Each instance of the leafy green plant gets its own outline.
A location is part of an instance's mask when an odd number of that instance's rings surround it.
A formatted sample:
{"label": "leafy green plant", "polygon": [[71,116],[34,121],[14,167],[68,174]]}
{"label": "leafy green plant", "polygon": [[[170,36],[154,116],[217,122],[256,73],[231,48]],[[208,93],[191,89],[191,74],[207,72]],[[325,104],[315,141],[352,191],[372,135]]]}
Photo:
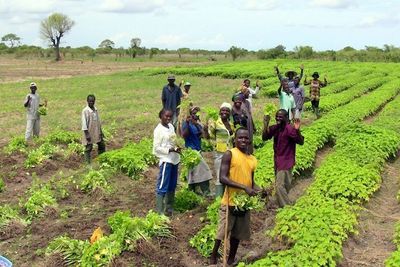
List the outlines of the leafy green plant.
{"label": "leafy green plant", "polygon": [[264,108],[264,115],[269,115],[270,117],[274,117],[278,109],[277,108],[275,104],[271,103],[267,103]]}
{"label": "leafy green plant", "polygon": [[78,133],[64,130],[58,128],[45,137],[45,142],[48,142],[54,144],[65,144],[76,143],[80,141],[80,136]]}
{"label": "leafy green plant", "polygon": [[189,243],[192,247],[196,248],[199,253],[204,257],[209,257],[212,251],[216,235],[217,229],[217,224],[208,224],[200,230],[197,234],[190,239]]}
{"label": "leafy green plant", "polygon": [[5,188],[5,186],[6,186],[4,181],[2,177],[0,175],[0,192],[3,192]]}
{"label": "leafy green plant", "polygon": [[206,121],[211,120],[209,119],[216,121],[218,120],[219,116],[219,111],[217,109],[210,107],[206,107],[202,109],[206,112]]}
{"label": "leafy green plant", "polygon": [[91,193],[99,189],[107,193],[111,192],[112,188],[108,181],[109,173],[103,169],[99,170],[94,170],[92,169],[84,176],[80,185],[80,189],[84,192],[89,193]]}
{"label": "leafy green plant", "polygon": [[66,265],[71,266],[76,266],[81,263],[81,259],[83,255],[83,251],[90,246],[90,243],[87,241],[78,240],[70,238],[66,236],[59,236],[50,242],[47,247],[45,254],[48,256],[55,253],[59,253],[63,256],[63,260]]}
{"label": "leafy green plant", "polygon": [[54,197],[53,193],[49,187],[49,185],[39,185],[38,188],[34,187],[33,186],[30,190],[30,195],[26,202],[23,206],[26,211],[28,215],[28,219],[31,220],[42,215],[42,214],[45,210],[45,208],[51,206],[55,206],[57,202],[55,198]]}
{"label": "leafy green plant", "polygon": [[73,154],[83,155],[84,153],[84,149],[85,149],[83,145],[79,143],[73,142],[68,144],[66,152],[67,156],[69,156]]}
{"label": "leafy green plant", "polygon": [[203,198],[194,192],[185,188],[180,189],[176,194],[174,205],[174,210],[178,211],[179,212],[184,212],[193,209],[199,205],[203,202]]}
{"label": "leafy green plant", "polygon": [[4,149],[4,150],[7,154],[11,154],[15,152],[20,152],[25,153],[26,151],[27,145],[24,136],[14,136]]}
{"label": "leafy green plant", "polygon": [[80,261],[80,266],[94,266],[98,267],[105,266],[109,266],[112,260],[122,252],[122,247],[121,243],[116,234],[110,234],[112,235],[102,237],[98,240],[89,246],[84,247]]}
{"label": "leafy green plant", "polygon": [[17,210],[6,204],[7,205],[4,205],[0,206],[0,230],[9,224],[14,221],[17,221],[23,225],[26,225],[27,223],[26,221],[21,218]]}
{"label": "leafy green plant", "polygon": [[47,111],[48,111],[47,107],[43,106],[41,106],[40,108],[39,106],[38,113],[42,116],[46,116],[47,115]]}
{"label": "leafy green plant", "polygon": [[27,159],[25,160],[24,165],[27,169],[28,168],[34,167],[42,163],[43,161],[52,157],[54,153],[58,152],[58,148],[54,145],[48,142],[44,142],[39,148],[32,150],[28,153]]}

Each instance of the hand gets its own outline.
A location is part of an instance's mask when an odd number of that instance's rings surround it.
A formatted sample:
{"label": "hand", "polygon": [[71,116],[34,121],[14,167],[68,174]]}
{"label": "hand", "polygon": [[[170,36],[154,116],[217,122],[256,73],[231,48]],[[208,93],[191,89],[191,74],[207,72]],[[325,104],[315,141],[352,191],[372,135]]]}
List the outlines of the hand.
{"label": "hand", "polygon": [[91,143],[91,137],[89,136],[87,136],[86,139],[88,143]]}
{"label": "hand", "polygon": [[294,119],[294,128],[297,130],[301,129],[300,128],[301,123],[299,118],[295,118],[297,119]]}
{"label": "hand", "polygon": [[44,106],[47,107],[47,103],[48,103],[46,98],[44,101]]}
{"label": "hand", "polygon": [[246,186],[245,191],[249,196],[256,196],[257,194],[257,190],[249,187],[247,187]]}
{"label": "hand", "polygon": [[263,120],[264,126],[268,126],[270,121],[270,115],[264,115]]}
{"label": "hand", "polygon": [[300,66],[301,71],[302,70],[304,70],[304,65],[302,63]]}

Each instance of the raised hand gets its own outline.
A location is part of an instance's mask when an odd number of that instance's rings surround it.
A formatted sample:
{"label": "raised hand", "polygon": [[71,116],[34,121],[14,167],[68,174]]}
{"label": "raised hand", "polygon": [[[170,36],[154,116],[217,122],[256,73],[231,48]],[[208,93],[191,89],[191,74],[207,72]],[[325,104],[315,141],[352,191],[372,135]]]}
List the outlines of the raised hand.
{"label": "raised hand", "polygon": [[294,128],[297,130],[299,130],[301,125],[300,119],[299,118],[295,118],[297,119],[294,119]]}

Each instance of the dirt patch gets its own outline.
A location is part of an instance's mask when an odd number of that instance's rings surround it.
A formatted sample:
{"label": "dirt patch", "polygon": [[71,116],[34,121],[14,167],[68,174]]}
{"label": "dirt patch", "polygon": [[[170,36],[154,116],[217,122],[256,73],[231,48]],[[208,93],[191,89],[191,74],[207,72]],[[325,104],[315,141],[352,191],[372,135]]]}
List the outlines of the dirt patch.
{"label": "dirt patch", "polygon": [[341,267],[360,266],[384,266],[384,260],[397,248],[393,243],[393,238],[395,227],[395,223],[400,220],[400,206],[396,198],[396,196],[400,188],[399,181],[400,160],[398,157],[393,163],[388,163],[382,176],[382,184],[380,188],[365,206],[365,209],[360,212],[358,221],[359,223],[357,228],[359,234],[350,237],[343,247],[343,252],[344,258],[340,265]]}

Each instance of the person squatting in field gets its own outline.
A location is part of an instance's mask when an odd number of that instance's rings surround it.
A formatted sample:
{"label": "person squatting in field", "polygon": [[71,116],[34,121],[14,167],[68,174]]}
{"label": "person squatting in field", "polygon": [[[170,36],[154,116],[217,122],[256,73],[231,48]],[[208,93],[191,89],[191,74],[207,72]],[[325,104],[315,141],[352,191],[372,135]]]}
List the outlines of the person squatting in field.
{"label": "person squatting in field", "polygon": [[[26,108],[27,126],[26,125],[25,139],[26,141],[31,140],[32,136],[37,137],[39,137],[40,131],[40,120],[39,107],[43,106],[40,102],[40,97],[38,93],[36,93],[37,89],[37,87],[36,83],[32,82],[31,84],[30,82],[30,90],[31,92],[25,97],[24,106]],[[47,106],[47,102],[46,100],[44,106]]]}
{"label": "person squatting in field", "polygon": [[181,99],[183,95],[181,89],[178,85],[175,84],[175,76],[171,75],[169,75],[167,79],[168,80],[168,84],[164,86],[162,92],[161,97],[163,108],[166,109],[170,110],[173,112],[172,123],[176,130],[177,128],[177,123],[180,110],[179,106],[181,103]]}
{"label": "person squatting in field", "polygon": [[[290,70],[285,73],[285,76],[287,80],[290,92],[295,88],[295,83],[294,79],[297,75],[297,72],[293,70]],[[280,74],[278,66],[275,66],[274,68],[278,77],[279,81],[281,81],[285,78]],[[299,79],[301,80],[303,76],[304,69],[304,65],[302,63],[300,66],[300,74]]]}
{"label": "person squatting in field", "polygon": [[104,135],[102,130],[101,123],[98,111],[95,105],[95,100],[96,100],[94,95],[91,94],[87,96],[87,106],[82,110],[82,114],[81,118],[83,135],[82,143],[85,147],[84,155],[87,163],[90,164],[91,162],[91,152],[93,148],[93,144],[97,144],[98,148],[98,154],[104,153],[106,149],[104,139]]}
{"label": "person squatting in field", "polygon": [[156,185],[156,211],[160,214],[172,215],[178,176],[178,167],[180,160],[180,156],[181,148],[176,146],[176,136],[174,127],[171,123],[173,116],[173,110],[163,108],[159,113],[160,122],[154,130],[153,137],[153,153],[159,160],[159,173]]}
{"label": "person squatting in field", "polygon": [[319,74],[318,72],[314,72],[312,76],[313,78],[312,80],[308,81],[306,76],[304,80],[304,85],[310,85],[310,97],[312,106],[312,110],[318,118],[320,115],[319,111],[320,91],[321,88],[326,86],[327,84],[327,80],[325,76],[324,78],[324,82],[320,81],[319,78]]}
{"label": "person squatting in field", "polygon": [[299,119],[301,119],[302,111],[303,113],[303,108],[305,100],[305,92],[303,86],[300,85],[300,79],[297,75],[294,79],[294,84],[295,86],[293,90],[292,89],[292,93],[295,103],[295,113],[294,118]]}
{"label": "person squatting in field", "polygon": [[295,100],[289,88],[288,82],[285,78],[281,80],[280,88],[279,86],[278,93],[280,105],[280,109],[282,109],[286,110],[288,114],[289,120],[291,120],[294,118],[296,107]]}
{"label": "person squatting in field", "polygon": [[219,117],[216,121],[212,120],[206,122],[204,131],[206,139],[210,139],[213,144],[214,148],[213,154],[214,162],[214,167],[216,175],[216,197],[223,195],[224,191],[224,185],[220,181],[220,170],[222,157],[226,151],[232,148],[232,141],[234,126],[230,119],[231,112],[232,108],[231,104],[225,102],[221,104],[219,111]]}
{"label": "person squatting in field", "polygon": [[296,144],[303,145],[304,143],[304,138],[301,134],[300,129],[300,119],[295,119],[294,125],[291,125],[288,119],[287,110],[281,109],[276,113],[276,125],[269,126],[270,119],[270,115],[265,115],[263,120],[264,126],[262,136],[263,141],[273,138],[274,160],[274,166],[276,178],[275,183],[276,196],[279,207],[284,207],[285,205],[292,204],[288,196],[288,193],[291,187],[292,177],[292,169],[295,164],[295,158]]}
{"label": "person squatting in field", "polygon": [[[197,114],[201,109],[197,107],[190,108],[190,115],[182,122],[182,126],[181,133],[185,141],[185,147],[201,152],[201,139],[204,134],[203,127]],[[210,196],[210,181],[212,178],[211,170],[201,155],[201,161],[197,166],[192,169],[188,170],[187,180],[188,184],[189,190],[196,191],[196,187],[199,186],[204,196]]]}
{"label": "person squatting in field", "polygon": [[220,205],[218,227],[216,239],[210,259],[210,264],[217,264],[218,251],[222,241],[225,236],[225,224],[227,224],[228,235],[230,233],[230,249],[227,263],[230,265],[234,263],[236,254],[240,241],[250,239],[250,211],[239,212],[234,210],[233,198],[235,193],[244,192],[251,196],[255,195],[261,190],[254,184],[254,173],[257,163],[257,159],[248,153],[249,140],[249,131],[245,128],[241,127],[236,130],[234,141],[236,147],[229,150],[224,153],[222,160],[220,172],[220,180],[225,186],[225,191]]}

